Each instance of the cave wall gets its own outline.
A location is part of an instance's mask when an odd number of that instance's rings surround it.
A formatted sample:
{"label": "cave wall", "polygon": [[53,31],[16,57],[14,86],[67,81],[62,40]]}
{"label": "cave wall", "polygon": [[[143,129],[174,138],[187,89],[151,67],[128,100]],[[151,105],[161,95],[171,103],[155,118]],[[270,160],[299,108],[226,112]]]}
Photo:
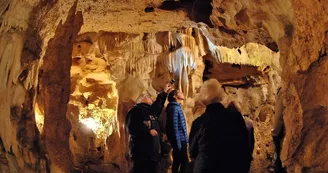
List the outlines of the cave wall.
{"label": "cave wall", "polygon": [[[257,42],[265,45],[275,51],[279,50],[282,69],[282,82],[286,90],[284,103],[286,107],[284,119],[286,126],[286,136],[283,144],[282,159],[289,172],[324,172],[328,169],[327,154],[327,102],[324,98],[326,86],[327,30],[327,1],[295,0],[275,0],[271,1],[259,0],[246,1],[230,0],[212,0],[213,11],[210,18],[213,28],[198,24],[203,36],[216,45],[224,46],[237,48],[249,42]],[[39,67],[46,52],[49,40],[55,36],[55,31],[61,20],[65,21],[69,10],[75,2],[66,0],[52,1],[36,1],[0,0],[0,15],[0,52],[1,56],[0,63],[1,71],[0,94],[1,124],[0,131],[1,141],[0,145],[1,171],[22,172],[49,171],[49,156],[43,143],[44,139],[37,129],[34,114],[34,105],[38,91],[37,87],[38,83]],[[100,0],[93,2],[79,2],[76,9],[82,11],[85,23],[81,29],[80,33],[97,32],[103,29],[110,32],[124,32],[131,33],[132,37],[144,37],[143,32],[154,33],[169,30],[175,32],[183,26],[188,28],[195,25],[188,16],[183,7],[172,10],[165,10],[160,8],[160,1],[129,1],[123,4],[115,0],[110,3]],[[145,81],[132,83],[141,93],[144,89],[144,83],[154,95],[156,88],[149,80],[148,74],[141,78]],[[259,120],[269,126],[270,121],[265,118],[274,103],[268,99],[268,105],[256,110],[259,114]],[[118,112],[123,115],[133,103],[128,97],[119,101]],[[186,113],[194,115],[192,110],[193,104],[192,100],[186,100]],[[195,71],[197,78],[190,81],[198,81],[202,73]],[[127,77],[121,82],[135,81],[133,77]],[[234,88],[226,87],[232,94],[237,93]],[[145,11],[145,7],[151,7],[155,10],[151,12]],[[264,159],[265,154],[261,154],[262,148],[257,148]],[[140,70],[148,73],[150,68]],[[114,146],[117,136],[114,141],[108,141]],[[257,114],[253,117],[257,124]],[[261,136],[269,136],[267,131]],[[138,16],[135,20],[130,16]],[[120,66],[116,71],[122,71]],[[269,86],[269,92],[274,87]],[[261,128],[256,128],[261,132]]]}
{"label": "cave wall", "polygon": [[81,11],[76,13],[76,7],[77,3],[75,3],[70,10],[65,23],[60,22],[56,29],[54,37],[49,40],[48,47],[43,58],[43,62],[40,68],[39,76],[40,78],[39,91],[42,98],[41,104],[44,110],[44,128],[43,132],[44,142],[49,159],[52,163],[50,168],[51,172],[70,172],[72,168],[72,158],[69,146],[69,136],[71,128],[71,122],[67,119],[66,114],[70,90],[70,79],[71,57],[75,38],[83,24],[83,19]]}
{"label": "cave wall", "polygon": [[[83,42],[74,42],[73,49],[71,56],[72,64],[70,71],[70,78],[71,82],[70,91],[70,96],[67,113],[67,116],[71,123],[72,129],[70,132],[70,148],[73,155],[73,160],[75,167],[85,169],[91,161],[93,166],[103,162],[105,153],[112,153],[116,152],[115,146],[109,146],[105,143],[107,138],[111,139],[116,137],[120,133],[118,129],[117,115],[118,103],[118,93],[116,88],[116,84],[112,79],[106,60],[89,52],[94,48],[91,43]],[[115,158],[108,158],[109,161],[113,162]],[[116,147],[120,145],[118,142],[115,142]]]}
{"label": "cave wall", "polygon": [[[6,172],[33,172],[37,170],[41,172],[46,172],[47,166],[45,155],[40,152],[39,141],[39,134],[35,123],[33,107],[37,84],[37,63],[39,56],[40,50],[38,46],[39,41],[36,37],[37,33],[33,33],[33,28],[28,24],[33,21],[33,7],[37,5],[37,1],[1,1],[0,34],[0,47],[1,85],[0,89],[1,95],[0,107],[1,113],[1,125],[0,130],[1,142],[1,159],[2,157],[1,171]],[[21,12],[17,16],[17,11]]]}
{"label": "cave wall", "polygon": [[220,26],[233,31],[239,32],[243,30],[252,30],[252,27],[257,26],[264,27],[269,33],[272,38],[278,45],[280,53],[280,62],[282,66],[282,76],[283,86],[286,87],[284,120],[286,125],[286,136],[283,144],[282,157],[283,163],[287,168],[289,172],[327,172],[327,159],[324,153],[327,153],[326,138],[327,130],[323,127],[327,125],[326,111],[327,103],[324,98],[325,89],[327,85],[323,83],[324,78],[326,71],[325,66],[327,38],[327,10],[328,6],[327,1],[300,1],[296,0],[288,1],[262,1],[258,0],[250,1],[213,1],[213,6],[217,7],[218,11],[213,10],[211,19],[216,26]]}
{"label": "cave wall", "polygon": [[[259,172],[265,171],[270,164],[271,158],[267,159],[268,155],[273,156],[273,151],[269,127],[272,118],[274,101],[273,96],[280,82],[278,73],[281,69],[279,63],[279,53],[272,52],[268,47],[254,43],[249,43],[240,47],[232,49],[224,46],[216,46],[205,34],[206,28],[202,25],[189,28],[181,28],[175,32],[169,31],[135,34],[110,32],[86,33],[79,35],[73,48],[72,58],[74,63],[71,69],[72,90],[71,99],[72,103],[78,100],[84,104],[86,98],[80,98],[82,89],[77,87],[81,85],[88,85],[82,80],[86,74],[104,78],[98,81],[104,82],[108,79],[116,83],[115,87],[118,91],[118,107],[117,114],[118,128],[107,139],[105,152],[100,152],[99,157],[103,156],[105,162],[118,164],[123,172],[127,172],[131,165],[127,159],[128,151],[128,136],[124,127],[125,116],[127,112],[135,103],[136,98],[142,93],[148,92],[154,97],[162,90],[162,86],[171,79],[175,79],[176,83],[174,87],[183,91],[187,98],[184,105],[187,121],[187,125],[189,129],[194,119],[201,114],[204,107],[195,103],[195,96],[205,79],[215,78],[223,84],[229,97],[228,101],[234,100],[242,105],[242,113],[254,121],[256,128],[257,148],[253,169]],[[76,116],[83,110],[81,105],[74,105],[74,111],[71,116]],[[163,158],[162,167],[162,172],[167,172],[167,165],[171,158]],[[91,149],[96,149],[88,144],[92,140],[84,139],[79,145]],[[162,129],[165,133],[165,112],[161,116]],[[78,154],[86,156],[88,151],[75,149]],[[109,99],[111,98],[97,94],[99,98]],[[94,87],[93,92],[100,92],[99,88]],[[81,137],[73,135],[74,140]],[[75,129],[73,133],[81,133]],[[85,162],[92,158],[85,158]],[[212,65],[206,65],[206,61]],[[89,84],[90,88],[95,85]],[[106,91],[102,88],[101,92]]]}

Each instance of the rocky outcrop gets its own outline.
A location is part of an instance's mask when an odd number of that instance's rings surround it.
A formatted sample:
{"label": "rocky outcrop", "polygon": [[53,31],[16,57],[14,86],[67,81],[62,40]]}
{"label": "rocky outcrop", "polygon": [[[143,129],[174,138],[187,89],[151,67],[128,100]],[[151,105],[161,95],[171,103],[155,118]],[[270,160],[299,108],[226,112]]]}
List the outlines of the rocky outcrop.
{"label": "rocky outcrop", "polygon": [[[91,160],[93,165],[100,164],[104,159],[104,153],[109,150],[113,150],[113,148],[106,146],[106,138],[111,138],[116,136],[112,133],[119,134],[119,130],[117,126],[117,117],[118,95],[115,82],[111,78],[106,61],[104,59],[94,56],[94,54],[86,53],[93,49],[92,44],[79,42],[74,44],[72,54],[71,81],[71,90],[70,100],[68,106],[67,116],[72,124],[72,129],[70,133],[70,148],[73,155],[73,159],[75,167],[79,167],[83,169]],[[120,145],[116,141],[115,145]]]}
{"label": "rocky outcrop", "polygon": [[[242,107],[242,113],[249,116],[255,126],[256,140],[255,158],[252,168],[252,172],[266,172],[272,156],[272,145],[270,137],[270,127],[274,102],[273,95],[280,82],[280,74],[285,91],[285,106],[284,117],[286,132],[282,153],[283,164],[287,167],[288,172],[326,172],[328,168],[326,155],[327,131],[327,102],[324,97],[327,55],[327,11],[328,5],[326,1],[296,0],[275,0],[271,1],[257,0],[246,1],[232,0],[221,0],[141,1],[130,0],[125,2],[114,0],[109,3],[105,0],[75,2],[62,0],[54,1],[43,1],[33,0],[26,2],[16,0],[0,1],[0,122],[0,157],[1,171],[22,172],[70,171],[72,167],[74,172],[89,171],[121,171],[126,172],[130,165],[127,158],[127,137],[124,131],[124,115],[133,106],[135,98],[141,93],[147,91],[154,95],[160,90],[163,83],[172,78],[176,79],[176,87],[185,92],[188,97],[184,104],[184,109],[189,124],[204,110],[194,102],[194,97],[203,81],[209,78],[217,78],[223,85],[230,98],[238,101]],[[84,124],[103,124],[103,131],[91,130]],[[96,163],[84,164],[95,157]],[[74,63],[69,74],[71,57]],[[79,22],[83,13],[84,25]],[[83,11],[75,15],[75,4],[78,11]],[[113,118],[110,124],[104,121]],[[82,50],[76,52],[79,44]],[[90,118],[99,120],[90,122]],[[279,55],[281,68],[278,62]]]}
{"label": "rocky outcrop", "polygon": [[[173,29],[169,27],[164,31],[157,31],[156,27],[148,28],[154,32],[140,33],[95,32],[82,34],[75,39],[74,46],[72,41],[79,29],[80,12],[75,16],[71,10],[64,25],[58,23],[61,17],[56,10],[60,6],[63,11],[70,5],[60,1],[55,3],[47,2],[41,2],[34,8],[39,10],[33,17],[35,24],[39,29],[28,28],[24,51],[24,58],[21,59],[24,69],[20,77],[29,81],[25,86],[36,86],[39,76],[40,80],[39,90],[34,87],[26,97],[29,115],[32,123],[28,129],[35,133],[20,133],[22,137],[36,137],[29,141],[33,147],[40,148],[39,152],[32,151],[23,162],[35,164],[34,171],[39,169],[66,172],[72,169],[76,171],[94,171],[96,165],[103,165],[102,169],[107,171],[116,165],[125,173],[129,167],[127,137],[124,127],[124,117],[127,111],[132,107],[137,96],[143,92],[149,92],[155,96],[165,82],[172,78],[176,80],[176,87],[182,90],[189,97],[185,104],[189,125],[199,114],[194,111],[194,96],[202,83],[204,70],[210,72],[206,78],[216,78],[232,88],[231,94],[237,93],[235,87],[245,85],[250,86],[270,83],[264,80],[267,75],[262,73],[264,68],[272,65],[272,60],[276,59],[278,55],[257,44],[249,44],[233,50],[222,45],[218,45],[209,28],[203,24],[192,24],[186,28]],[[247,108],[253,106],[246,105],[245,113],[250,114],[255,111]],[[202,62],[206,59],[216,66],[208,66]],[[17,99],[22,99],[20,90],[16,90]],[[11,164],[17,169],[27,169],[17,164]],[[262,104],[268,94],[264,94],[263,99],[255,104]],[[47,17],[38,15],[43,13],[52,14]],[[157,13],[171,14],[160,9]],[[11,157],[14,163],[21,158]],[[72,68],[67,57],[72,57]],[[67,114],[66,113],[66,106],[70,95]],[[38,58],[42,58],[40,70]],[[10,151],[10,147],[4,147],[6,152]],[[33,161],[33,156],[42,158]],[[218,72],[223,67],[229,67],[225,70]],[[265,54],[259,54],[255,52],[269,52]],[[67,73],[70,66],[71,74]],[[251,80],[250,75],[257,79]],[[82,3],[76,8],[81,8]],[[59,146],[58,141],[62,141]],[[258,93],[262,92],[261,88]]]}
{"label": "rocky outcrop", "polygon": [[231,1],[222,1],[214,1],[213,5],[217,10],[213,10],[211,18],[215,25],[221,27],[238,32],[260,26],[266,29],[271,37],[277,44],[279,48],[281,57],[280,62],[282,66],[282,78],[284,85],[287,89],[286,94],[284,118],[286,129],[286,136],[284,142],[282,154],[283,163],[287,168],[289,172],[325,172],[328,170],[327,165],[327,158],[321,157],[327,152],[327,148],[321,147],[326,141],[326,131],[322,125],[327,124],[325,119],[320,119],[325,116],[327,102],[323,99],[322,94],[326,85],[322,83],[325,69],[325,59],[327,24],[327,11],[328,5],[326,1],[300,1],[296,0],[288,1],[282,1],[276,0],[269,3],[265,1],[249,1],[245,2]]}
{"label": "rocky outcrop", "polygon": [[[184,105],[189,128],[193,120],[201,114],[195,103],[194,98],[204,80],[211,78],[216,78],[224,85],[230,98],[240,103],[243,107],[242,113],[251,117],[256,125],[270,134],[269,126],[273,112],[261,111],[268,104],[267,100],[272,98],[280,78],[277,73],[281,70],[278,63],[279,53],[273,52],[265,46],[254,43],[249,43],[241,47],[233,49],[223,46],[215,45],[207,35],[209,31],[202,24],[191,28],[181,29],[176,32],[165,31],[152,33],[134,34],[109,32],[87,33],[78,36],[73,49],[73,65],[71,69],[71,94],[68,115],[73,123],[73,129],[71,133],[71,146],[73,154],[80,158],[75,160],[77,165],[85,165],[87,161],[92,160],[100,165],[103,156],[106,163],[116,162],[124,172],[128,171],[129,163],[126,157],[128,153],[127,135],[124,126],[125,115],[135,102],[136,98],[143,92],[148,92],[155,97],[157,92],[161,91],[163,85],[171,79],[176,79],[175,88],[182,90],[188,99]],[[111,126],[96,127],[95,132],[104,127],[113,133],[103,135],[97,134],[86,136],[82,135],[86,129],[81,125],[88,116],[89,121],[99,125],[104,124],[99,122],[111,123]],[[261,135],[257,145],[272,156],[272,147],[269,147],[271,138]],[[267,155],[260,153],[255,160],[259,160],[255,167],[264,163],[268,165]],[[113,111],[102,114],[99,109]],[[165,113],[161,119],[165,128]],[[107,137],[106,146],[100,141],[104,141]],[[118,96],[114,96],[116,92],[114,88],[117,88]],[[119,128],[115,127],[116,119]],[[275,101],[271,101],[271,107]]]}
{"label": "rocky outcrop", "polygon": [[[33,7],[37,5],[36,1],[23,2],[21,1],[1,1],[0,34],[0,70],[1,81],[0,92],[1,98],[0,102],[1,118],[0,136],[1,140],[1,166],[2,171],[11,172],[32,172],[37,170],[44,173],[47,169],[45,156],[40,152],[39,139],[39,134],[35,123],[33,107],[36,89],[37,67],[38,54],[41,51],[37,49],[38,40],[32,37],[32,29],[28,22],[33,21]],[[17,11],[21,12],[17,16]],[[31,44],[25,44],[29,42]]]}
{"label": "rocky outcrop", "polygon": [[66,117],[67,106],[69,98],[70,88],[70,78],[71,58],[74,40],[83,23],[83,19],[81,11],[76,14],[76,9],[77,1],[71,9],[68,14],[66,22],[64,24],[60,23],[56,29],[54,37],[49,41],[47,50],[43,58],[43,63],[40,69],[40,84],[41,104],[44,110],[44,140],[47,153],[51,162],[51,166],[50,168],[51,172],[70,172],[72,168],[72,159],[68,141],[71,128],[71,123]]}

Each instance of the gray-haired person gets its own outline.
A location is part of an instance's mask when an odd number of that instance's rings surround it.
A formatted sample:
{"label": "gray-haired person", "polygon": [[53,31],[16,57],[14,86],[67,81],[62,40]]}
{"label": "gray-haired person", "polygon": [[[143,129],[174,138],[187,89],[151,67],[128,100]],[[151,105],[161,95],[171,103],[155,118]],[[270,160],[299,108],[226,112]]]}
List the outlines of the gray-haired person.
{"label": "gray-haired person", "polygon": [[196,128],[192,127],[193,134],[190,135],[190,156],[195,158],[193,173],[248,173],[249,165],[251,159],[249,150],[249,146],[247,134],[247,129],[242,115],[237,111],[233,111],[224,107],[221,103],[225,95],[224,91],[218,81],[214,79],[210,79],[203,84],[198,95],[198,100],[206,106],[206,110],[197,121],[198,122],[192,124],[197,126]]}
{"label": "gray-haired person", "polygon": [[157,168],[157,164],[160,160],[160,153],[161,149],[160,142],[160,128],[158,120],[164,105],[167,96],[167,92],[169,92],[170,86],[169,84],[166,84],[163,92],[159,93],[155,101],[152,100],[150,94],[144,94],[139,97],[138,100],[141,103],[137,103],[128,113],[126,117],[126,124],[128,131],[130,135],[130,151],[134,165],[131,173],[155,173]]}

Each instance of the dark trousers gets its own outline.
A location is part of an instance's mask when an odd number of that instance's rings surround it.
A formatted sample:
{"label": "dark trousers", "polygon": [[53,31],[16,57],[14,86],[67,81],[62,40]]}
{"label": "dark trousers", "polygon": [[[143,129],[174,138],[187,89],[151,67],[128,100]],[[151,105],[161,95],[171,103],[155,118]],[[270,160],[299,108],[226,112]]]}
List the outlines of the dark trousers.
{"label": "dark trousers", "polygon": [[133,168],[131,172],[132,173],[156,173],[157,167],[157,162],[153,161],[146,160],[138,158],[133,158]]}
{"label": "dark trousers", "polygon": [[186,172],[186,168],[188,164],[187,146],[187,144],[186,142],[182,142],[182,146],[181,150],[176,149],[178,148],[173,148],[173,158],[172,173],[178,173],[179,171],[179,166],[180,168],[180,173],[184,173]]}

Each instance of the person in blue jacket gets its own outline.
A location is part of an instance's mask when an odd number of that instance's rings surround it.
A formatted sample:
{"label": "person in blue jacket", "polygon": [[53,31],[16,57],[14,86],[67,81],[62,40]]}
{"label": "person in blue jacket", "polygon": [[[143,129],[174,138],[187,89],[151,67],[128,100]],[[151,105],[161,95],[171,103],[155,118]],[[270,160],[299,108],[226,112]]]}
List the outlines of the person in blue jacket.
{"label": "person in blue jacket", "polygon": [[187,145],[188,139],[186,123],[185,117],[181,107],[181,103],[184,99],[184,97],[183,93],[177,90],[174,90],[169,93],[168,99],[169,103],[166,109],[167,116],[166,127],[166,131],[168,139],[173,149],[173,158],[172,173],[178,173],[179,171],[179,166],[180,168],[180,173],[185,173],[186,169],[186,167],[188,164]]}

